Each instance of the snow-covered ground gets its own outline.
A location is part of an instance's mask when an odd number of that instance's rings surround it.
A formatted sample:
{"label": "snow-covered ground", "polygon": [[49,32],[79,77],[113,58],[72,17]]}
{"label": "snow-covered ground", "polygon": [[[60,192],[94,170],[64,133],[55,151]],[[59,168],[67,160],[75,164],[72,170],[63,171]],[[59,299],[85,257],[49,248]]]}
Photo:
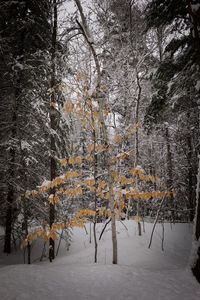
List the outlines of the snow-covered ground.
{"label": "snow-covered ground", "polygon": [[[165,300],[200,300],[200,284],[195,280],[190,271],[188,265],[191,243],[192,226],[188,224],[174,224],[176,225],[165,224],[164,229],[165,234],[164,245],[164,252],[161,248],[162,232],[162,228],[159,223],[154,234],[151,250],[147,248],[153,223],[145,223],[145,232],[140,238],[137,234],[137,224],[133,221],[127,221],[123,224],[119,222],[117,224],[119,256],[119,265],[112,265],[112,250],[110,224],[108,226],[99,244],[98,255],[98,264],[94,264],[94,245],[89,243],[89,224],[87,224],[88,235],[84,229],[74,229],[73,234],[73,241],[68,252],[63,244],[60,253],[60,257],[56,258],[52,264],[47,261],[41,262],[37,260],[31,265],[26,265],[18,264],[6,266],[4,264],[15,263],[24,257],[18,253],[9,257],[0,255],[0,300],[48,300],[113,300],[156,300],[160,299]],[[103,223],[97,226],[99,236],[104,225]],[[35,245],[34,259],[40,256]]]}

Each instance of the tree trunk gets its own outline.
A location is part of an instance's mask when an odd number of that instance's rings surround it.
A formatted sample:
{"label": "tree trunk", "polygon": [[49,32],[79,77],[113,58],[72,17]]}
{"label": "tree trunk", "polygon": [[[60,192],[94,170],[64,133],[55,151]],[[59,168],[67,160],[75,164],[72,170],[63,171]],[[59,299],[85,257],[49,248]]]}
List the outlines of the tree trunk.
{"label": "tree trunk", "polygon": [[[14,195],[14,189],[13,184],[15,173],[14,166],[16,153],[15,146],[16,145],[12,145],[10,151],[10,158],[9,175],[9,179],[10,181],[8,185],[7,204],[6,217],[5,230],[4,251],[4,252],[8,254],[11,253],[11,243],[12,229],[13,215]],[[11,136],[13,144],[15,140],[17,135],[17,99],[19,96],[20,91],[17,87],[13,96],[13,109],[12,126],[12,131]]]}
{"label": "tree trunk", "polygon": [[14,200],[14,194],[12,185],[9,185],[9,189],[7,197],[7,204],[6,217],[5,230],[4,247],[4,253],[10,254],[11,252],[11,240],[12,230],[13,210],[12,208]]}
{"label": "tree trunk", "polygon": [[[56,148],[54,131],[56,131],[57,127],[57,113],[55,89],[56,81],[56,77],[55,79],[56,73],[56,55],[57,33],[57,0],[53,0],[53,26],[52,39],[51,60],[51,88],[52,90],[50,108],[50,126],[53,132],[51,132],[51,154],[50,171],[51,181],[56,177],[57,169],[55,154],[56,154]],[[50,263],[55,257],[55,244],[54,240],[50,237],[49,244],[49,257]],[[55,204],[51,203],[50,202],[49,222],[50,228],[51,228],[55,220]],[[55,194],[55,189],[51,189],[51,194]]]}
{"label": "tree trunk", "polygon": [[[10,154],[9,179],[10,181],[8,185],[7,204],[6,216],[5,229],[4,252],[8,254],[11,253],[11,242],[12,230],[13,216],[14,194],[14,189],[13,184],[15,173],[15,162],[16,154],[15,145],[13,145],[10,149]],[[14,83],[13,101],[12,114],[13,112],[12,119],[12,124],[11,139],[13,143],[14,143],[17,138],[17,126],[18,108],[18,104],[19,98],[21,94],[21,71],[17,71],[19,72],[16,75],[16,80]],[[24,51],[24,35],[25,33],[26,32],[22,31],[19,37],[19,41],[18,48],[19,50],[17,54],[20,57],[19,62],[22,63]],[[22,16],[24,20],[26,15],[27,7],[25,3]]]}
{"label": "tree trunk", "polygon": [[200,284],[200,154],[199,156],[199,165],[197,179],[196,198],[196,210],[195,214],[194,231],[194,241],[195,245],[198,245],[194,248],[196,249],[196,254],[195,252],[196,257],[194,262],[192,266],[192,271],[194,275]]}
{"label": "tree trunk", "polygon": [[[172,156],[170,140],[168,127],[166,125],[165,131],[165,135],[167,151],[167,188],[170,193],[169,202],[169,206],[170,208],[174,208],[174,200],[172,192],[173,192],[173,169]],[[174,220],[174,213],[172,209],[172,220]]]}

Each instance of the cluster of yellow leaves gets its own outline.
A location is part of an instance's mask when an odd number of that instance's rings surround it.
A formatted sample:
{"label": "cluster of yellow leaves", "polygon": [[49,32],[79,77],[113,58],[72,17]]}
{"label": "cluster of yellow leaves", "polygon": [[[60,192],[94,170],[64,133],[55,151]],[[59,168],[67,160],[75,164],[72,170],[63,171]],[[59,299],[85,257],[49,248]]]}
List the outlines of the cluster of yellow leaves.
{"label": "cluster of yellow leaves", "polygon": [[109,192],[105,191],[101,191],[103,192],[99,192],[98,195],[100,198],[105,200],[109,200],[110,198]]}
{"label": "cluster of yellow leaves", "polygon": [[93,179],[87,179],[83,181],[83,184],[88,186],[89,187],[93,187],[95,184],[95,180]]}
{"label": "cluster of yellow leaves", "polygon": [[122,161],[126,159],[127,158],[127,154],[125,152],[121,152],[123,153],[120,153],[117,155],[117,159],[122,160]]}
{"label": "cluster of yellow leaves", "polygon": [[57,177],[55,178],[49,183],[48,188],[54,188],[59,186],[63,184],[64,182],[64,178],[60,177]]}
{"label": "cluster of yellow leaves", "polygon": [[98,183],[98,190],[102,190],[106,188],[107,184],[108,183],[104,180],[99,180]]}
{"label": "cluster of yellow leaves", "polygon": [[[33,198],[37,197],[39,194],[40,193],[46,192],[50,189],[57,188],[65,183],[69,180],[74,179],[78,177],[82,176],[82,174],[81,172],[73,171],[67,171],[63,176],[59,176],[54,179],[51,181],[46,185],[42,185],[38,187],[38,191],[36,190],[28,191],[28,189],[25,193],[25,197],[28,198],[32,197]],[[58,194],[62,194],[64,192],[65,195],[64,189],[60,189],[55,196],[50,195],[49,198],[49,202],[53,204],[55,204],[59,202],[59,199]],[[82,194],[82,189],[79,187],[80,188],[76,189],[73,196],[77,193],[77,195],[78,195]],[[70,193],[70,188],[69,190],[69,195]]]}
{"label": "cluster of yellow leaves", "polygon": [[113,139],[113,142],[118,145],[122,143],[123,142],[123,138],[120,134],[116,134]]}
{"label": "cluster of yellow leaves", "polygon": [[44,186],[40,186],[38,189],[39,193],[43,193],[47,191],[48,189],[48,187],[43,185]]}
{"label": "cluster of yellow leaves", "polygon": [[141,181],[156,183],[160,184],[160,178],[156,176],[147,175],[143,174],[146,172],[141,168],[136,168],[138,167],[134,168],[133,168],[129,170],[129,174],[133,176],[138,176]]}
{"label": "cluster of yellow leaves", "polygon": [[94,158],[92,155],[89,154],[85,156],[85,160],[89,162],[93,162]]}
{"label": "cluster of yellow leaves", "polygon": [[119,177],[118,176],[117,181],[120,185],[127,185],[132,184],[136,181],[134,179],[125,177],[126,176],[121,176],[123,177]]}
{"label": "cluster of yellow leaves", "polygon": [[31,244],[34,240],[37,240],[37,238],[41,238],[45,241],[48,241],[51,237],[51,239],[56,240],[57,236],[57,234],[54,228],[50,229],[46,229],[40,228],[32,232],[27,235],[26,239],[22,241],[21,246],[21,248],[24,248],[29,244],[27,243]]}
{"label": "cluster of yellow leaves", "polygon": [[49,203],[53,204],[54,205],[59,203],[60,201],[60,199],[58,195],[56,194],[51,194],[48,199]]}
{"label": "cluster of yellow leaves", "polygon": [[64,174],[64,178],[65,180],[69,180],[77,178],[83,175],[81,174],[83,173],[76,171],[69,171]]}
{"label": "cluster of yellow leaves", "polygon": [[142,174],[138,174],[139,179],[142,181],[148,182],[157,183],[159,184],[160,182],[160,178],[156,176],[146,175]]}
{"label": "cluster of yellow leaves", "polygon": [[96,184],[96,188],[95,186],[95,180],[93,179],[87,179],[83,181],[82,184],[87,187],[90,191],[91,192],[95,192],[95,187],[96,189],[96,191],[97,195],[102,198],[106,198],[105,197],[104,193],[101,191],[104,190],[107,186],[107,184],[105,180],[98,180]]}
{"label": "cluster of yellow leaves", "polygon": [[85,224],[86,221],[84,219],[80,218],[77,216],[73,218],[68,222],[68,226],[71,227],[76,227],[83,228]]}
{"label": "cluster of yellow leaves", "polygon": [[82,162],[82,158],[79,156],[75,156],[77,157],[73,157],[62,159],[60,161],[61,166],[64,167],[67,165],[80,165]]}
{"label": "cluster of yellow leaves", "polygon": [[117,158],[114,156],[112,156],[110,161],[112,165],[115,165],[117,161]]}
{"label": "cluster of yellow leaves", "polygon": [[89,146],[88,144],[87,151],[90,155],[95,149],[95,153],[99,153],[105,150],[103,146],[104,145],[99,144],[95,144],[94,146],[94,144],[90,144]]}
{"label": "cluster of yellow leaves", "polygon": [[129,174],[133,175],[133,176],[137,175],[141,175],[145,173],[145,171],[141,168],[136,168],[138,167],[130,169],[129,170]]}
{"label": "cluster of yellow leaves", "polygon": [[51,239],[56,240],[57,238],[57,231],[67,229],[65,228],[74,227],[84,227],[85,221],[85,220],[81,218],[77,215],[66,223],[54,223],[50,229],[49,226],[45,226],[45,228],[41,227],[38,228],[32,232],[31,232],[27,235],[26,239],[22,241],[21,246],[21,248],[25,248],[28,244],[28,243],[32,244],[31,243],[38,238],[42,238],[44,241],[48,241],[51,237]]}
{"label": "cluster of yellow leaves", "polygon": [[126,199],[139,200],[145,200],[147,201],[151,199],[162,199],[164,197],[175,197],[175,192],[168,192],[156,191],[148,192],[130,191],[126,191],[125,195]]}
{"label": "cluster of yellow leaves", "polygon": [[25,197],[27,198],[31,197],[34,198],[38,196],[38,191],[34,190],[30,191],[27,190],[25,193]]}
{"label": "cluster of yellow leaves", "polygon": [[84,209],[80,210],[77,214],[77,215],[79,218],[84,217],[91,217],[89,216],[94,217],[95,215],[95,211],[93,210],[87,209]]}
{"label": "cluster of yellow leaves", "polygon": [[80,186],[79,186],[75,188],[69,188],[63,191],[63,194],[67,196],[67,197],[71,197],[73,198],[81,196],[83,193],[82,187]]}
{"label": "cluster of yellow leaves", "polygon": [[111,175],[113,179],[117,179],[118,177],[118,173],[116,171],[112,171],[111,174]]}
{"label": "cluster of yellow leaves", "polygon": [[[94,217],[96,213],[95,212],[94,210],[86,209],[82,209],[84,210],[80,210],[77,214],[77,215],[79,218],[86,217],[86,218],[89,217]],[[106,209],[106,207],[101,207],[100,209],[99,207],[98,215],[102,217],[107,217],[111,216],[111,212],[110,209]]]}
{"label": "cluster of yellow leaves", "polygon": [[132,178],[128,178],[125,176],[119,176],[117,172],[116,171],[112,171],[111,175],[113,179],[121,185],[125,185],[132,184],[136,181]]}

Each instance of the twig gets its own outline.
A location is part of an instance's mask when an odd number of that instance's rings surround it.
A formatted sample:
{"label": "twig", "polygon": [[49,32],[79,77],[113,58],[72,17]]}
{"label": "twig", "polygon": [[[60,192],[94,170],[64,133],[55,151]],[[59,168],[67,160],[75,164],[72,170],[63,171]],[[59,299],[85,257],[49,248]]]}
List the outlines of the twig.
{"label": "twig", "polygon": [[159,215],[160,212],[166,196],[166,194],[165,194],[161,202],[159,209],[158,209],[156,217],[154,223],[151,235],[149,244],[148,248],[150,248],[152,243],[153,236],[156,225],[158,221]]}
{"label": "twig", "polygon": [[41,262],[44,256],[45,256],[46,248],[46,242],[44,242],[44,244],[41,257],[40,256],[40,260]]}
{"label": "twig", "polygon": [[101,233],[99,239],[100,240],[107,226],[111,221],[113,219],[110,218],[105,224]]}
{"label": "twig", "polygon": [[164,224],[162,221],[162,241],[161,248],[163,252],[164,250]]}
{"label": "twig", "polygon": [[58,246],[56,252],[56,256],[58,256],[59,248],[60,248],[61,240],[63,235],[63,231],[62,229],[60,236]]}
{"label": "twig", "polygon": [[124,226],[127,231],[128,231],[128,229],[126,225],[121,221],[123,220],[120,220],[120,224],[121,222],[123,226]]}
{"label": "twig", "polygon": [[85,230],[87,236],[88,234],[88,232],[86,226],[84,224],[84,228]]}

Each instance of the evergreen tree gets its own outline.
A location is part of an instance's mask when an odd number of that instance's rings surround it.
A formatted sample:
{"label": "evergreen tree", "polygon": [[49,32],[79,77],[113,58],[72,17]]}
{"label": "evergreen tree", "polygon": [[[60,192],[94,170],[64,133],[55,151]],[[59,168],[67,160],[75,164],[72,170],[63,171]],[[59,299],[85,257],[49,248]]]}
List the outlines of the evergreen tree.
{"label": "evergreen tree", "polygon": [[[37,170],[41,170],[36,153],[35,148],[40,146],[44,149],[45,145],[39,135],[41,124],[45,124],[44,100],[46,87],[45,79],[47,79],[44,65],[45,53],[49,46],[49,37],[50,29],[49,18],[50,10],[49,1],[1,1],[1,14],[0,18],[1,38],[1,64],[2,76],[0,82],[2,91],[0,104],[1,124],[1,164],[6,172],[6,176],[1,179],[1,183],[3,198],[2,204],[5,214],[0,217],[5,217],[5,240],[4,251],[9,254],[11,250],[11,236],[13,223],[16,216],[14,212],[17,211],[17,198],[27,187],[36,182],[36,177],[32,175]],[[38,111],[42,117],[38,118]],[[40,91],[37,89],[40,85]],[[36,172],[38,176],[40,172]],[[36,168],[36,162],[38,163]]]}
{"label": "evergreen tree", "polygon": [[[147,5],[146,16],[148,30],[158,30],[162,28],[167,27],[170,32],[168,39],[164,46],[164,52],[155,72],[152,77],[153,89],[154,92],[149,106],[146,113],[146,123],[147,127],[152,125],[152,123],[159,123],[168,121],[175,124],[176,138],[181,139],[181,145],[178,146],[178,151],[184,151],[186,159],[177,158],[178,162],[178,167],[181,171],[177,183],[180,187],[180,179],[182,175],[186,171],[185,181],[186,191],[188,199],[187,206],[190,210],[190,219],[192,220],[194,216],[195,200],[195,192],[197,168],[197,155],[199,151],[198,139],[199,135],[199,93],[200,89],[199,84],[200,44],[200,34],[199,30],[200,14],[200,1],[175,1],[153,0]],[[198,257],[194,273],[199,280],[200,275],[199,264],[199,255]]]}

